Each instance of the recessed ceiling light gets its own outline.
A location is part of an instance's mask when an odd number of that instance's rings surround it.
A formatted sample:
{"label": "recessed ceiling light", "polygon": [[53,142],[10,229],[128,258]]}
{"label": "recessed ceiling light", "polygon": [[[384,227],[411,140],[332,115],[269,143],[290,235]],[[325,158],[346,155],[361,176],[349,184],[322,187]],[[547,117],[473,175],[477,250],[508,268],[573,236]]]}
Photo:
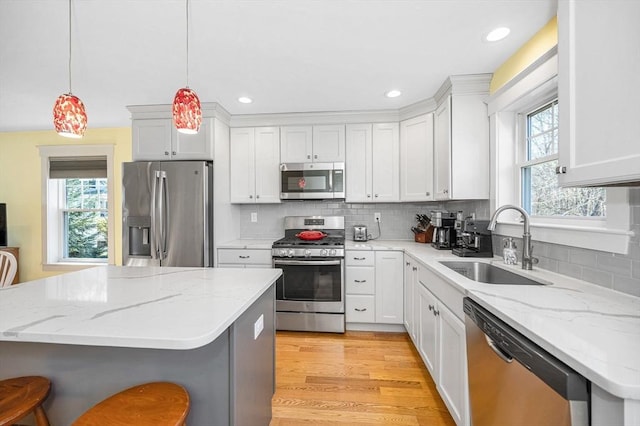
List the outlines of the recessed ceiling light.
{"label": "recessed ceiling light", "polygon": [[487,36],[486,35],[486,40],[491,42],[496,41],[498,41],[504,39],[510,33],[510,29],[506,27],[499,27],[489,32]]}
{"label": "recessed ceiling light", "polygon": [[397,90],[390,90],[384,95],[389,98],[393,98],[397,97],[401,95],[401,91]]}
{"label": "recessed ceiling light", "polygon": [[242,96],[244,97],[239,97],[238,100],[241,103],[248,104],[253,102],[253,100],[251,98]]}

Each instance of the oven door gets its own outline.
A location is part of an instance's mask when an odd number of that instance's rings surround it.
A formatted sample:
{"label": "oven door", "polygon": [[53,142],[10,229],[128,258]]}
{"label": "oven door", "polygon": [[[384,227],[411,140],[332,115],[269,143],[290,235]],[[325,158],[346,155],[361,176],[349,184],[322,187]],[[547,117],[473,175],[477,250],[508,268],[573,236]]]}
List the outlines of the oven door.
{"label": "oven door", "polygon": [[324,199],[345,198],[344,183],[344,166],[340,163],[285,163],[281,165],[281,199]]}
{"label": "oven door", "polygon": [[285,259],[273,259],[274,268],[282,269],[283,273],[276,284],[276,311],[286,312],[344,313],[344,270],[343,259],[320,260],[308,259],[303,260]]}

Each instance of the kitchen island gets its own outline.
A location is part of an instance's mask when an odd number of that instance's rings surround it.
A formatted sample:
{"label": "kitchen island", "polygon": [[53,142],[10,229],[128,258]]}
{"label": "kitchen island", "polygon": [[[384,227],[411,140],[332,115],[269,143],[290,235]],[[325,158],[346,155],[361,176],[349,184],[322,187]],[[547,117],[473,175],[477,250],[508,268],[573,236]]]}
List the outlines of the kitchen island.
{"label": "kitchen island", "polygon": [[274,317],[275,299],[274,284],[282,271],[275,269],[237,269],[104,266],[28,282],[0,290],[0,378],[27,375],[42,375],[52,379],[52,391],[44,406],[52,424],[68,424],[97,402],[129,386],[150,381],[173,381],[186,387],[191,397],[191,410],[186,423],[197,425],[268,424],[271,416],[271,399],[274,388],[275,336]]}

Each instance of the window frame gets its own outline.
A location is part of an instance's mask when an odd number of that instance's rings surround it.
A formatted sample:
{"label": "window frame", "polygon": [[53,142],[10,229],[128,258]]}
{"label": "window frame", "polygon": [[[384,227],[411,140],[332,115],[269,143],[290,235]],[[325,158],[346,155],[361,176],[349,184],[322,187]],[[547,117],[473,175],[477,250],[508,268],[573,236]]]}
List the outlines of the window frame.
{"label": "window frame", "polygon": [[[44,271],[69,271],[83,269],[87,267],[109,264],[115,264],[115,214],[114,171],[113,167],[114,145],[96,145],[48,145],[38,146],[41,158],[41,169],[42,241],[42,265]],[[90,259],[63,258],[63,241],[64,235],[61,208],[64,204],[64,194],[60,189],[63,184],[57,179],[49,179],[49,157],[81,157],[83,156],[105,156],[107,161],[107,212],[108,216],[107,237],[107,251],[108,255],[106,261]]]}
{"label": "window frame", "polygon": [[[557,47],[554,47],[503,87],[488,98],[488,109],[490,128],[491,158],[491,178],[490,211],[495,211],[497,207],[506,204],[522,205],[522,179],[520,165],[525,154],[523,141],[526,136],[526,114],[558,97],[558,88]],[[532,239],[539,241],[623,254],[627,254],[631,235],[630,207],[627,188],[606,188],[607,206],[606,219],[592,218],[531,217]],[[499,216],[495,234],[521,238],[523,230],[520,215],[512,211],[506,211]]]}

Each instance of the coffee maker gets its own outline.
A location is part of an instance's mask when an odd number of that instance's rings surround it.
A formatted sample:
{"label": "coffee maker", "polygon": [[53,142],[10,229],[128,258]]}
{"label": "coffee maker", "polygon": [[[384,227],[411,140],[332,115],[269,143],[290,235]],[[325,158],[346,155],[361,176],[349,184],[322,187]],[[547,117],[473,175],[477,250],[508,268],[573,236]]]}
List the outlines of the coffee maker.
{"label": "coffee maker", "polygon": [[488,220],[478,220],[469,217],[463,220],[461,237],[462,247],[453,248],[452,253],[461,257],[493,257],[492,239],[492,235],[491,231],[487,229],[490,221]]}
{"label": "coffee maker", "polygon": [[456,219],[454,214],[446,211],[431,211],[431,222],[434,227],[433,237],[431,246],[439,250],[451,249],[455,243],[455,233],[454,228]]}

